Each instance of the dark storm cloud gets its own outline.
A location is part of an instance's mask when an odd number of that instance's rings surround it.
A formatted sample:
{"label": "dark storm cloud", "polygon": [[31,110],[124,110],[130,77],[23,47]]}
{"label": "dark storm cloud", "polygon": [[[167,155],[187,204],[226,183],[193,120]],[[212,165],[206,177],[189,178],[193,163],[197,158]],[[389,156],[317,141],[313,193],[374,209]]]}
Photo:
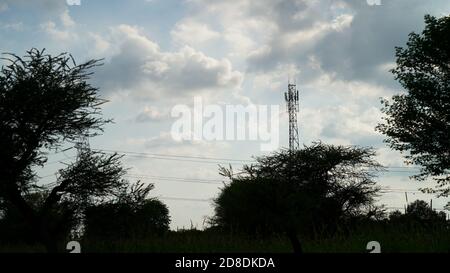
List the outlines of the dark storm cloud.
{"label": "dark storm cloud", "polygon": [[[425,14],[441,16],[443,10],[450,11],[449,1],[439,0],[433,2],[416,0],[384,0],[380,6],[373,5],[369,6],[366,1],[356,0],[335,1],[333,6],[329,1],[321,2],[319,6],[310,1],[281,1],[274,5],[272,13],[274,19],[279,28],[278,32],[273,36],[266,51],[248,58],[249,71],[271,71],[278,65],[285,63],[294,63],[302,70],[310,72],[299,76],[306,81],[314,77],[314,72],[309,69],[304,69],[312,56],[318,61],[325,72],[332,74],[339,79],[364,81],[376,84],[391,85],[395,83],[392,77],[388,71],[391,64],[395,61],[394,54],[395,46],[404,46],[409,33],[413,31],[420,32],[424,25],[423,20]],[[287,48],[283,38],[303,34],[298,32],[313,30],[325,33],[298,43],[294,46]],[[350,25],[341,28],[328,31],[324,28],[320,30],[320,24],[332,23],[340,14],[347,14],[353,17]]]}
{"label": "dark storm cloud", "polygon": [[423,28],[423,19],[425,14],[429,13],[438,15],[436,7],[448,5],[446,1],[434,1],[429,9],[430,1],[408,0],[398,0],[394,1],[384,1],[382,6],[370,6],[361,1],[346,1],[354,11],[354,18],[350,27],[341,32],[333,32],[326,36],[315,48],[314,53],[320,61],[324,70],[328,72],[334,72],[341,78],[345,80],[360,80],[377,83],[391,84],[392,80],[391,76],[383,65],[395,61],[394,50],[395,46],[404,46],[409,33],[413,31],[418,32]]}

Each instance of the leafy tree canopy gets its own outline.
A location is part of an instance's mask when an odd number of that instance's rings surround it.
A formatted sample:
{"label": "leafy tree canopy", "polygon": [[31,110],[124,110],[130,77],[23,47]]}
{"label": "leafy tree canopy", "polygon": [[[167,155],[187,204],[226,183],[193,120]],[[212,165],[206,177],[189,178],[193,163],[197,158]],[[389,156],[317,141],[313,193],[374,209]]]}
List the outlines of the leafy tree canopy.
{"label": "leafy tree canopy", "polygon": [[221,173],[231,179],[230,183],[225,185],[215,202],[215,215],[213,222],[220,226],[254,232],[277,232],[289,230],[301,230],[305,231],[333,226],[341,220],[363,215],[370,217],[380,215],[380,211],[373,203],[379,189],[373,180],[375,172],[382,167],[373,160],[374,150],[367,148],[362,148],[327,145],[321,143],[317,143],[294,152],[285,150],[266,156],[257,158],[257,163],[244,166],[243,171],[235,175],[232,169],[221,168]]}
{"label": "leafy tree canopy", "polygon": [[421,173],[414,178],[422,180],[428,177],[433,177],[437,183],[437,188],[428,191],[447,197],[450,193],[450,55],[450,15],[439,19],[429,15],[425,17],[426,26],[422,34],[410,33],[406,48],[396,48],[397,67],[391,71],[405,89],[406,93],[396,95],[390,100],[382,100],[384,106],[382,110],[386,116],[384,123],[377,126],[378,130],[387,136],[386,142],[394,149],[406,153],[407,162],[421,166]]}

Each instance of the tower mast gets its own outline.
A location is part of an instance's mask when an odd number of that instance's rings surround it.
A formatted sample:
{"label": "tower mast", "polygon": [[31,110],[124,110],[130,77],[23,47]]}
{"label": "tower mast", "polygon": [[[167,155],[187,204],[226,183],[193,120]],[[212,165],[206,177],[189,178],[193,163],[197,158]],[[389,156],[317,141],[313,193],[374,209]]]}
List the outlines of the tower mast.
{"label": "tower mast", "polygon": [[299,131],[298,127],[297,118],[299,110],[299,92],[296,87],[296,84],[291,84],[289,81],[288,86],[288,90],[285,94],[285,100],[287,104],[287,109],[289,116],[289,150],[294,151],[299,149]]}

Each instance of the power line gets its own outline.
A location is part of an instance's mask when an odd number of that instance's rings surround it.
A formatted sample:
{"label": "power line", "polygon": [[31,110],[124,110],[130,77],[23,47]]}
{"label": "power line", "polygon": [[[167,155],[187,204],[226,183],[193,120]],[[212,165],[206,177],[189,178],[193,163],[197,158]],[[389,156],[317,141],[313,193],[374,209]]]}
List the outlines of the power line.
{"label": "power line", "polygon": [[178,182],[187,183],[207,184],[214,185],[219,185],[222,183],[218,182],[206,181],[190,179],[179,179],[168,177],[156,177],[136,175],[125,175],[125,177],[135,178],[140,179],[147,179],[151,181],[155,180],[160,181]]}
{"label": "power line", "polygon": [[[223,180],[215,179],[189,178],[178,177],[168,176],[155,176],[143,174],[135,174],[131,173],[131,174],[124,175],[127,177],[138,178],[153,180],[160,180],[176,182],[194,183],[207,184],[213,184],[217,185],[222,184],[226,181]],[[430,193],[425,193],[419,190],[397,188],[381,187],[380,193],[402,193],[406,192],[411,193],[419,193],[428,194]]]}
{"label": "power line", "polygon": [[[149,153],[128,151],[120,150],[98,149],[91,149],[95,151],[108,154],[115,153],[122,154],[128,156],[144,157],[148,157],[152,158],[159,159],[175,160],[176,158],[185,159],[199,159],[199,161],[191,161],[196,162],[217,163],[217,161],[247,162],[248,163],[256,163],[255,160],[242,159],[228,158],[215,157],[195,156],[185,155],[169,154],[165,154]],[[383,168],[390,169],[404,169],[402,170],[391,170],[388,172],[409,172],[416,171],[420,170],[420,167],[415,167],[388,165]],[[53,153],[56,154],[63,153],[68,150],[72,149],[73,147],[66,149]],[[58,161],[47,163],[48,164],[58,163],[62,160],[58,160]],[[69,159],[73,158],[76,156],[71,156],[66,158]],[[207,162],[210,161],[215,161],[213,162]],[[403,171],[406,169],[407,171]]]}
{"label": "power line", "polygon": [[164,196],[160,196],[159,199],[175,201],[182,201],[199,202],[211,202],[214,200],[212,199],[206,199],[190,198],[172,197]]}
{"label": "power line", "polygon": [[[148,157],[160,159],[158,158],[178,158],[185,159],[183,158],[192,159],[198,159],[203,161],[200,162],[204,162],[203,160],[224,161],[242,162],[255,163],[255,160],[242,159],[228,158],[215,157],[195,156],[185,155],[171,154],[163,154],[151,153],[137,152],[120,150],[98,149],[91,149],[94,151],[98,151],[98,152],[110,154],[111,153],[116,153],[131,156]],[[389,166],[384,166],[384,168],[391,169],[408,169],[412,171],[420,170],[420,167],[395,166],[391,166],[387,165]],[[394,172],[400,172],[399,170]],[[393,172],[395,171],[390,171]],[[404,171],[407,172],[409,171]]]}
{"label": "power line", "polygon": [[[196,160],[177,158],[164,157],[152,156],[137,155],[127,154],[123,154],[121,155],[132,157],[137,157],[141,158],[143,157],[151,159],[169,160],[176,161],[191,162],[198,163],[217,164],[230,164],[234,165],[239,164],[241,163],[233,163],[221,161],[217,161],[201,160]],[[114,153],[102,152],[105,154],[112,154]]]}
{"label": "power line", "polygon": [[[115,153],[125,155],[123,156],[138,157],[144,157],[154,159],[168,160],[183,161],[201,163],[213,163],[211,164],[224,163],[228,164],[231,162],[224,162],[228,161],[237,162],[230,164],[245,163],[256,163],[256,160],[237,159],[213,157],[194,156],[169,154],[160,154],[139,152],[135,152],[119,150],[96,149],[92,149],[95,151],[106,154],[111,154]],[[420,170],[414,167],[398,166],[386,166],[383,168],[390,169],[410,169],[408,170],[390,170],[387,172],[400,173],[407,173]]]}
{"label": "power line", "polygon": [[145,153],[141,152],[137,152],[125,151],[117,150],[97,149],[92,149],[95,151],[111,153],[118,153],[128,155],[142,156],[144,157],[148,156],[155,157],[160,157],[181,158],[195,159],[206,160],[225,161],[244,162],[256,162],[253,160],[238,159],[224,158],[215,157],[193,156],[183,155],[165,154]]}
{"label": "power line", "polygon": [[[199,179],[190,179],[178,177],[153,176],[139,175],[125,175],[128,177],[146,178],[154,180],[154,179],[159,180],[164,180],[176,182],[192,183],[211,184],[220,184],[212,181],[219,181],[221,180]],[[164,200],[177,201],[200,202],[210,202],[214,200],[212,199],[188,198],[164,196],[161,196],[157,198]],[[384,194],[389,193],[396,193],[394,192],[402,193],[407,192],[411,193],[415,192],[417,193],[421,193],[420,191],[416,191],[404,189],[393,189],[385,188],[380,192]],[[57,185],[57,182],[54,182],[41,186],[48,189]],[[399,207],[385,207],[388,209],[403,209],[405,208]],[[435,208],[436,210],[441,211],[445,211],[445,208]]]}
{"label": "power line", "polygon": [[126,175],[145,178],[166,179],[184,180],[191,181],[196,181],[213,182],[223,182],[223,180],[215,179],[211,179],[193,178],[178,177],[168,176],[157,176],[142,174],[135,174],[131,173]]}
{"label": "power line", "polygon": [[[227,181],[216,179],[194,178],[181,177],[169,176],[158,176],[145,174],[133,173],[129,173],[123,176],[125,177],[152,180],[159,180],[177,182],[193,183],[208,184],[212,184],[217,185],[222,184]],[[380,193],[402,193],[406,192],[411,193],[423,193],[422,191],[418,190],[409,189],[403,188],[399,188],[381,187]],[[52,174],[45,176],[39,178],[46,178],[52,176],[56,174]]]}
{"label": "power line", "polygon": [[71,157],[66,156],[66,158],[58,160],[52,161],[45,164],[48,165],[60,163],[66,163],[61,161],[64,161],[62,160],[72,159],[76,157],[77,156],[69,156]]}
{"label": "power line", "polygon": [[[137,152],[124,151],[118,150],[93,149],[93,150],[101,153],[110,154],[116,153],[121,154],[126,156],[145,157],[153,158],[157,159],[178,160],[179,157],[182,162],[184,158],[191,159],[199,159],[202,161],[192,161],[201,163],[205,162],[209,163],[209,162],[203,160],[216,160],[211,163],[215,163],[220,160],[227,161],[254,163],[258,162],[256,160],[236,159],[225,158],[211,157],[190,156],[184,155],[175,155],[173,154],[169,155],[149,153]],[[411,167],[397,166],[387,166],[383,168],[398,168],[415,170],[417,170]],[[391,171],[394,172],[404,172],[402,171]],[[189,159],[185,161],[190,161]]]}
{"label": "power line", "polygon": [[[384,208],[392,210],[397,209],[402,210],[406,208],[402,207],[397,207],[393,206],[395,207],[384,207]],[[442,211],[446,211],[446,209],[444,208],[434,208],[433,206],[433,210]]]}
{"label": "power line", "polygon": [[[402,171],[404,170],[389,170],[386,172],[391,173],[407,173],[416,172],[419,170]],[[382,170],[381,172],[383,172]]]}
{"label": "power line", "polygon": [[399,166],[392,166],[389,165],[384,167],[389,168],[396,168],[405,169],[409,169],[420,170],[420,167],[415,167]]}
{"label": "power line", "polygon": [[[178,201],[200,202],[210,202],[214,201],[213,199],[209,199],[191,198],[171,197],[167,196],[159,196],[158,198],[163,200]],[[388,207],[383,207],[390,210],[402,210],[405,208],[403,207],[390,206]],[[444,208],[433,208],[433,210],[442,211],[446,211],[446,209]]]}
{"label": "power line", "polygon": [[42,179],[50,177],[55,176],[55,174],[51,174],[43,176],[37,176],[41,179]]}
{"label": "power line", "polygon": [[421,192],[422,191],[406,190],[397,190],[393,191],[389,190],[382,190],[378,193],[384,194],[393,193],[404,194],[405,192],[408,193],[417,194],[415,193],[420,194],[431,195],[431,193]]}

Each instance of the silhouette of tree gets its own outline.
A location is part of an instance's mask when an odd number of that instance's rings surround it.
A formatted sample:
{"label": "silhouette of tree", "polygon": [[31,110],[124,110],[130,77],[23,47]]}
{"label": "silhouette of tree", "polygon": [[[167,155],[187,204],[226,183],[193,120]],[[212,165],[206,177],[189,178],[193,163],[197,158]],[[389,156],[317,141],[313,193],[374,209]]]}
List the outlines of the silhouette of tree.
{"label": "silhouette of tree", "polygon": [[443,212],[438,212],[432,209],[428,204],[428,203],[422,200],[416,200],[407,206],[405,215],[398,211],[392,212],[389,216],[389,220],[393,223],[399,225],[407,225],[414,228],[421,227],[437,227],[446,225],[446,214]]}
{"label": "silhouette of tree", "polygon": [[[16,207],[10,204],[4,203],[1,209],[4,215],[0,219],[0,242],[11,244],[27,244],[32,245],[40,243],[38,230],[34,227],[29,225],[23,214],[18,211]],[[52,230],[54,239],[66,239],[67,236],[77,224],[77,220],[74,213],[72,204],[65,202],[61,202],[48,213],[51,217],[52,221],[47,223],[48,228]],[[36,192],[25,195],[24,197],[28,204],[34,209],[38,211],[42,206],[47,195],[47,192]]]}
{"label": "silhouette of tree", "polygon": [[403,214],[402,215],[401,211],[397,210],[393,211],[389,214],[389,220],[394,221],[397,219],[401,218]]}
{"label": "silhouette of tree", "polygon": [[438,182],[435,189],[428,189],[429,192],[437,193],[441,196],[448,196],[450,192],[450,141],[450,16],[440,18],[440,19],[427,15],[425,19],[426,26],[422,34],[410,33],[406,48],[396,48],[397,66],[392,71],[396,78],[406,90],[406,93],[393,96],[392,101],[382,100],[384,106],[382,110],[386,115],[384,124],[377,125],[377,129],[387,136],[387,142],[391,148],[403,152],[407,152],[406,158],[409,163],[420,165],[422,169],[420,174],[414,177],[421,180],[431,176]]}
{"label": "silhouette of tree", "polygon": [[[10,63],[2,68],[0,74],[0,142],[2,146],[0,153],[0,199],[19,214],[35,232],[38,240],[45,244],[48,251],[57,251],[57,238],[66,224],[68,217],[76,216],[79,208],[122,192],[127,182],[121,178],[125,171],[121,165],[119,156],[99,154],[87,150],[80,154],[79,160],[60,171],[56,186],[50,190],[37,186],[37,177],[32,167],[44,166],[47,160],[47,151],[57,149],[64,141],[73,142],[83,136],[88,137],[96,135],[102,130],[102,126],[109,121],[100,118],[100,107],[105,101],[98,97],[98,90],[87,82],[91,74],[89,70],[99,64],[97,60],[92,60],[77,66],[71,55],[65,54],[52,56],[33,48],[22,58],[13,54],[7,54],[5,59]],[[28,198],[35,192],[41,193],[42,200],[36,208]]]}
{"label": "silhouette of tree", "polygon": [[157,199],[147,199],[148,192],[154,187],[151,184],[145,187],[142,183],[137,183],[130,188],[130,190],[123,193],[114,200],[106,203],[91,206],[86,210],[84,223],[85,231],[84,238],[88,240],[111,239],[117,240],[135,238],[144,238],[149,236],[160,235],[169,230],[170,218],[167,206]]}
{"label": "silhouette of tree", "polygon": [[[428,203],[422,200],[416,200],[407,206],[406,213],[406,214],[415,218],[419,220],[428,221],[433,221],[431,220],[442,218],[442,214],[439,213],[432,209],[428,204]],[[444,213],[443,219],[445,220],[446,218]]]}
{"label": "silhouette of tree", "polygon": [[381,169],[380,165],[373,160],[374,152],[369,148],[350,147],[327,145],[318,142],[313,145],[297,151],[289,151],[283,150],[272,155],[257,158],[257,163],[244,166],[241,173],[234,175],[232,168],[221,168],[221,173],[232,181],[224,187],[215,201],[215,215],[212,222],[216,225],[226,229],[259,234],[284,233],[288,236],[296,252],[301,252],[302,248],[297,234],[310,234],[325,228],[332,231],[340,221],[363,215],[370,217],[377,214],[373,208],[374,199],[379,189],[373,180],[376,170]]}

